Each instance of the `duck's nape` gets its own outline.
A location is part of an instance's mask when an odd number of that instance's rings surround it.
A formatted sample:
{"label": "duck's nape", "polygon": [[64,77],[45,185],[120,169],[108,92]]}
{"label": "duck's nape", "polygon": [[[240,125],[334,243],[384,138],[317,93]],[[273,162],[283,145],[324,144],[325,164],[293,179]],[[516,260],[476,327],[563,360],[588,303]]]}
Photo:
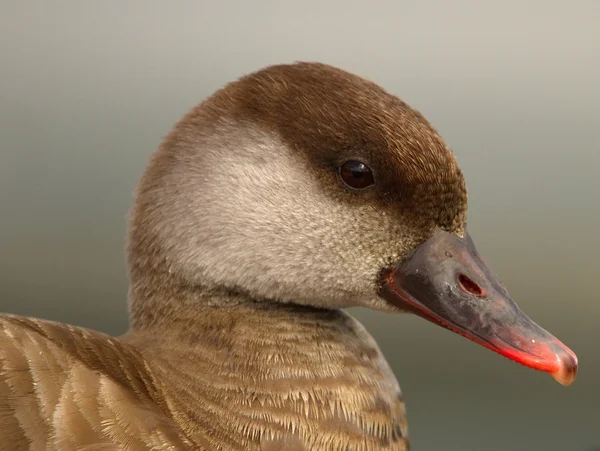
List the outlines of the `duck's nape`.
{"label": "duck's nape", "polygon": [[[152,160],[140,184],[130,232],[129,251],[132,327],[139,330],[160,321],[163,326],[177,305],[163,306],[178,288],[186,287],[186,303],[192,298],[190,291],[228,290],[243,294],[247,299],[330,308],[361,306],[389,312],[410,311],[522,364],[551,374],[562,385],[574,382],[578,362],[572,351],[522,313],[478,254],[466,231],[466,191],[463,177],[451,151],[423,116],[370,82],[325,65],[299,64],[272,67],[245,77],[215,94],[179,122]],[[365,162],[373,173],[375,185],[366,189],[348,189],[340,179],[340,165],[348,161]]]}

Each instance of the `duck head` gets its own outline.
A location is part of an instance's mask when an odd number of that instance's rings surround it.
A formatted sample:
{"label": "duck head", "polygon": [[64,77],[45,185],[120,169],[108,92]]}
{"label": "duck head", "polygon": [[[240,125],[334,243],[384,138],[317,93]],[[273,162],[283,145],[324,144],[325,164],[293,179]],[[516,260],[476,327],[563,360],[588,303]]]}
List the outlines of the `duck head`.
{"label": "duck head", "polygon": [[178,285],[200,290],[229,290],[255,302],[290,303],[326,308],[360,306],[391,312],[411,312],[463,336],[524,365],[549,373],[565,386],[574,380],[577,368],[576,354],[526,316],[517,306],[479,254],[466,229],[467,195],[463,176],[454,157],[437,132],[422,115],[376,85],[357,76],[323,64],[299,63],[266,68],[227,85],[182,118],[163,142],[143,175],[132,217],[129,241],[132,327],[143,327],[144,300],[152,297],[151,291]]}

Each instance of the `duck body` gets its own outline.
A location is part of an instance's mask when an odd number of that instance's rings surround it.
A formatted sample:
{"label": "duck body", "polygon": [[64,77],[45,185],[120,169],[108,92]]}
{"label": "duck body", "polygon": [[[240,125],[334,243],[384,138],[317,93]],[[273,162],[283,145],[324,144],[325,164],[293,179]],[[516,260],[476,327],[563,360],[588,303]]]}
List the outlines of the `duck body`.
{"label": "duck body", "polygon": [[567,386],[574,380],[578,362],[573,352],[521,312],[477,252],[466,230],[467,197],[464,179],[452,153],[424,116],[371,82],[324,64],[298,63],[267,68],[234,81],[189,112],[174,127],[152,157],[138,187],[130,218],[128,248],[130,330],[119,338],[63,324],[8,315],[0,316],[0,450],[95,450],[368,451],[409,449],[405,407],[397,380],[369,333],[342,308],[359,306],[391,313],[412,312],[524,365],[547,372]]}
{"label": "duck body", "polygon": [[187,316],[174,323],[173,333],[161,334],[134,333],[118,338],[57,323],[7,316],[1,320],[0,353],[5,371],[0,390],[0,439],[0,449],[19,449],[61,450],[92,449],[288,450],[337,449],[407,450],[406,416],[399,386],[373,339],[356,320],[343,312],[293,306],[281,308],[261,304],[254,306],[228,306],[203,312],[201,323]]}

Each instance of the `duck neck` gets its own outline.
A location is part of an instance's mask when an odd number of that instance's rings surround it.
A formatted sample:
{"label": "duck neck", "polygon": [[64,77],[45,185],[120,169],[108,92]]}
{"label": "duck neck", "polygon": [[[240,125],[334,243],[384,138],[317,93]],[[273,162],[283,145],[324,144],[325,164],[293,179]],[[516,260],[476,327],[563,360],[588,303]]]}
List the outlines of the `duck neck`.
{"label": "duck neck", "polygon": [[255,299],[250,294],[218,285],[197,283],[191,284],[166,268],[158,265],[146,266],[139,268],[134,266],[130,268],[129,307],[130,332],[155,331],[162,333],[173,330],[181,331],[186,329],[182,324],[188,324],[197,331],[207,317],[226,316],[241,312],[257,317],[265,316],[265,320],[289,318],[292,322],[297,314],[309,314],[313,316],[316,324],[334,320],[340,315],[347,316],[338,309],[327,309],[312,307],[291,303],[284,303],[263,299]]}
{"label": "duck neck", "polygon": [[307,320],[298,331],[313,336],[316,329],[322,330],[325,326],[350,320],[354,323],[359,323],[339,309],[325,309],[290,303],[284,303],[261,299],[254,299],[245,293],[218,286],[188,284],[169,272],[156,274],[150,279],[148,271],[144,271],[145,277],[133,279],[129,289],[130,334],[135,333],[166,335],[177,334],[179,339],[186,341],[189,334],[194,341],[200,332],[213,330],[212,323],[216,321],[220,323],[229,321],[255,323],[256,332],[263,328],[265,334],[270,334],[270,329],[277,323],[294,324],[302,317]]}
{"label": "duck neck", "polygon": [[[349,361],[377,369],[382,358],[373,339],[358,321],[340,309],[324,309],[290,303],[286,304],[264,300],[253,300],[240,293],[218,288],[194,287],[176,284],[170,285],[164,279],[159,290],[152,291],[149,284],[132,284],[130,291],[130,330],[124,339],[139,349],[154,362],[184,361],[197,362],[189,368],[194,374],[199,371],[199,361],[209,365],[204,369],[210,374],[213,367],[225,365],[221,358],[226,355],[226,363],[235,367],[243,367],[256,377],[270,379],[274,365],[271,359],[280,360],[281,370],[290,371],[289,377],[300,377],[295,371],[308,371],[325,377],[333,372],[344,378]],[[185,373],[185,365],[178,370]]]}
{"label": "duck neck", "polygon": [[163,274],[158,280],[146,278],[132,280],[129,290],[129,316],[131,332],[140,331],[167,330],[182,322],[188,322],[201,321],[203,312],[207,310],[216,310],[220,308],[230,308],[252,303],[239,293],[223,288],[187,284],[168,274]]}
{"label": "duck neck", "polygon": [[[375,342],[358,321],[342,311],[263,301],[252,301],[238,293],[181,286],[164,293],[166,285],[162,284],[160,293],[148,291],[147,286],[134,284],[131,289],[132,331],[123,339],[142,352],[172,415],[190,440],[202,449],[222,449],[224,436],[228,440],[226,449],[258,450],[255,437],[274,437],[281,433],[283,426],[292,421],[290,428],[297,431],[303,442],[315,444],[311,449],[341,448],[349,443],[357,443],[357,449],[405,449],[406,426],[403,405],[398,385]],[[210,424],[199,423],[199,418],[210,418]]]}

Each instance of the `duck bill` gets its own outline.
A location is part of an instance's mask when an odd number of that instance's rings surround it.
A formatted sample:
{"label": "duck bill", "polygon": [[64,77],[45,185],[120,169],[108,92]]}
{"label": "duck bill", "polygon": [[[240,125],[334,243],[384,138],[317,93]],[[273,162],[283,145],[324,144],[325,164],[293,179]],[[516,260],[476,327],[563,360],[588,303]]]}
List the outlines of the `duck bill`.
{"label": "duck bill", "polygon": [[576,355],[555,337],[534,322],[521,311],[478,253],[473,242],[467,233],[461,238],[448,232],[437,229],[432,237],[417,247],[402,264],[384,273],[382,296],[389,302],[450,330],[525,366],[546,372],[563,385],[570,385],[575,379],[578,366]]}

